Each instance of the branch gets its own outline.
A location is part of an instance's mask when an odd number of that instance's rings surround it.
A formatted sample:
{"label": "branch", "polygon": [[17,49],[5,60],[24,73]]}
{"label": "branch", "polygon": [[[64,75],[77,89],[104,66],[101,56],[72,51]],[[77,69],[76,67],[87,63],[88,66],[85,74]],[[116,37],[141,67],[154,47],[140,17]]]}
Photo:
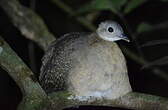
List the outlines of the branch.
{"label": "branch", "polygon": [[46,49],[47,46],[55,39],[54,35],[49,32],[45,24],[41,18],[30,9],[27,8],[21,5],[20,4],[17,0],[0,0],[0,5],[4,10],[12,21],[12,22],[21,32],[25,37],[36,42],[42,49]]}
{"label": "branch", "polygon": [[164,56],[162,57],[150,62],[149,64],[143,66],[142,68],[145,69],[143,68],[148,68],[152,66],[163,66],[168,64],[168,56]]}
{"label": "branch", "polygon": [[156,40],[148,41],[148,42],[141,45],[141,47],[147,47],[152,46],[163,45],[168,44],[168,40],[166,39],[162,39],[164,40]]}
{"label": "branch", "polygon": [[9,46],[2,38],[1,36],[0,39],[0,66],[9,73],[9,74],[15,81],[20,88],[23,94],[23,100],[20,106],[20,110],[23,110],[24,107],[24,110],[33,110],[41,105],[41,102],[42,104],[45,98],[46,100],[47,96],[37,81],[34,77],[33,73],[31,71],[23,62],[17,55]]}
{"label": "branch", "polygon": [[150,95],[139,93],[133,92],[126,94],[126,95],[114,100],[98,99],[92,99],[89,101],[84,101],[82,102],[76,99],[69,99],[69,98],[71,95],[67,92],[59,92],[51,94],[50,95],[50,96],[54,102],[60,102],[53,105],[52,104],[53,108],[57,108],[59,110],[70,107],[75,106],[85,105],[104,106],[117,107],[121,107],[129,109],[146,110],[168,110],[168,99],[157,96]]}
{"label": "branch", "polygon": [[[126,55],[130,58],[135,61],[139,64],[143,66],[142,67],[145,65],[149,64],[150,62],[147,61],[141,57],[140,57],[136,54],[134,53],[129,49],[123,46],[121,46],[122,48],[122,50],[125,54]],[[152,72],[152,73],[161,78],[168,81],[168,77],[167,73],[163,71],[156,67],[149,67],[149,68]]]}
{"label": "branch", "polygon": [[72,16],[81,24],[88,29],[92,31],[95,31],[96,30],[95,26],[91,25],[93,24],[91,23],[86,19],[82,17],[76,16],[76,12],[75,14],[74,11],[68,6],[61,1],[59,0],[51,0],[54,4],[55,2],[55,6],[56,5],[64,11],[70,16]]}
{"label": "branch", "polygon": [[119,13],[120,14],[115,14],[117,15],[118,15],[118,16],[124,24],[125,24],[128,31],[128,33],[132,39],[134,43],[138,53],[140,56],[139,57],[145,58],[140,46],[137,39],[136,38],[135,34],[134,34],[130,28],[129,24],[128,24],[123,15]]}

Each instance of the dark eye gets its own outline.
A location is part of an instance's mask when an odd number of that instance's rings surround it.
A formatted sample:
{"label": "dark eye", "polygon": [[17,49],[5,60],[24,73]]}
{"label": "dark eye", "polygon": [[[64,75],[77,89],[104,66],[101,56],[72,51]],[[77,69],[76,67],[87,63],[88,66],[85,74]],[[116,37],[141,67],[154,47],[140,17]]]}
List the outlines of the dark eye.
{"label": "dark eye", "polygon": [[109,27],[108,30],[111,34],[114,30],[112,27]]}

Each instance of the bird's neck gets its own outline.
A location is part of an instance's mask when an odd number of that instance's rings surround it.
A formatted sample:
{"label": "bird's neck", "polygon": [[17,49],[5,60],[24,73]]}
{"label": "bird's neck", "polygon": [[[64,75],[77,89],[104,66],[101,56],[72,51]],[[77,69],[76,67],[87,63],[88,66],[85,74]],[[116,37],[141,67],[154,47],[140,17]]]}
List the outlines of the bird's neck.
{"label": "bird's neck", "polygon": [[116,43],[112,41],[107,41],[103,39],[100,37],[99,36],[95,31],[94,33],[90,33],[92,34],[88,36],[90,37],[89,40],[89,44],[92,45],[102,42],[106,42],[109,43],[110,42],[112,44],[116,45]]}

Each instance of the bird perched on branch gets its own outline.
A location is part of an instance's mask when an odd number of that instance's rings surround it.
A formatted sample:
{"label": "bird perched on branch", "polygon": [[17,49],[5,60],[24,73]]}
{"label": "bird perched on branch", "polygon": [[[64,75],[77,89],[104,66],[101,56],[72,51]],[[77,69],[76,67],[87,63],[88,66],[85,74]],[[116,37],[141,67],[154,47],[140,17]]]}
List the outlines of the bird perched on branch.
{"label": "bird perched on branch", "polygon": [[120,40],[124,40],[129,41],[125,35],[121,26],[117,23],[113,21],[106,21],[101,23],[100,23],[98,28],[96,32],[90,33],[79,32],[66,34],[59,39],[53,42],[48,48],[42,60],[42,64],[41,71],[39,78],[41,84],[45,91],[48,93],[60,91],[69,91],[72,95],[77,97],[80,100],[86,99],[89,97],[112,99],[117,98],[131,91],[132,91],[127,73],[126,61],[120,49],[114,41]]}

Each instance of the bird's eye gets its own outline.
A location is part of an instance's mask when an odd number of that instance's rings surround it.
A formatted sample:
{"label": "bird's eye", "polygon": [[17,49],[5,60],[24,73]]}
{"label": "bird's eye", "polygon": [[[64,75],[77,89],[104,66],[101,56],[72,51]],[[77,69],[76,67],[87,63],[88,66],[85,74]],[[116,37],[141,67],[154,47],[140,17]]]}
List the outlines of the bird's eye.
{"label": "bird's eye", "polygon": [[108,32],[112,33],[114,30],[112,27],[109,27],[108,30]]}

